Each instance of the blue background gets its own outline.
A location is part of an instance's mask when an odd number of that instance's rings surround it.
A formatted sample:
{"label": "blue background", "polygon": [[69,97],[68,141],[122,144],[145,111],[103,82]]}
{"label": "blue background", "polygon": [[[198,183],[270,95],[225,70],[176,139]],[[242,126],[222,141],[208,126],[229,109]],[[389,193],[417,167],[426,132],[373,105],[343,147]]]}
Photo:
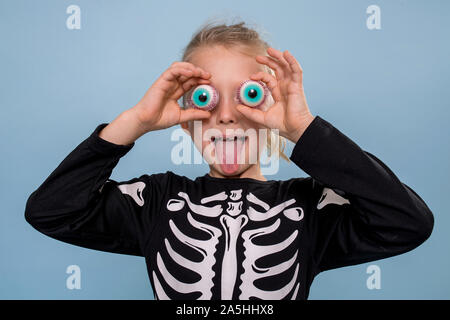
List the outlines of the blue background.
{"label": "blue background", "polygon": [[[435,228],[429,240],[413,251],[393,258],[321,273],[312,285],[309,299],[450,299],[450,245],[448,192],[450,179],[449,116],[449,44],[450,2],[446,1],[253,1],[10,1],[0,1],[0,147],[1,152],[0,277],[0,299],[154,299],[143,258],[102,252],[69,245],[37,233],[24,219],[25,203],[28,197],[72,150],[93,131],[99,123],[112,121],[118,114],[136,104],[150,86],[172,62],[180,60],[182,50],[196,29],[208,18],[239,17],[266,30],[271,45],[280,50],[290,50],[303,66],[305,92],[311,112],[327,120],[364,149],[376,155],[423,198],[435,215]],[[167,170],[193,178],[208,171],[206,164],[191,167],[172,165],[170,158],[170,135],[175,127],[143,135],[113,171],[112,178],[118,181]],[[81,30],[66,29],[66,9],[71,3],[81,7]],[[81,290],[66,289],[66,267],[73,264],[81,267]],[[373,3],[381,7],[381,30],[368,30],[366,8]],[[368,290],[366,269],[371,263],[381,267],[381,290]],[[307,175],[296,166],[282,161],[279,174],[268,179],[284,179]]]}

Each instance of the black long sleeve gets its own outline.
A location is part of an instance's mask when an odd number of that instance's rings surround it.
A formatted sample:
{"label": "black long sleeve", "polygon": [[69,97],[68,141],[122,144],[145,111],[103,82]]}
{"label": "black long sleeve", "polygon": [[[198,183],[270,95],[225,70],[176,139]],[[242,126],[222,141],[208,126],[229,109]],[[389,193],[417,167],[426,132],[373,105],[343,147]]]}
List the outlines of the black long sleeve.
{"label": "black long sleeve", "polygon": [[156,299],[307,299],[313,278],[321,271],[386,258],[412,250],[426,240],[432,232],[434,221],[432,213],[422,199],[409,187],[400,181],[389,168],[373,155],[363,150],[331,124],[317,115],[294,146],[290,159],[311,177],[262,181],[249,178],[217,178],[206,174],[193,180],[170,172],[147,175],[120,182],[108,179],[119,160],[134,146],[115,145],[100,138],[98,134],[106,124],[99,125],[91,135],[73,150],[29,198],[26,205],[25,218],[37,230],[53,238],[84,247],[105,251],[144,256]]}
{"label": "black long sleeve", "polygon": [[120,157],[124,156],[135,145],[116,145],[100,138],[98,134],[108,123],[103,123],[98,126],[90,136],[75,148],[60,164],[41,185],[38,189],[31,194],[26,204],[25,215],[26,221],[39,231],[53,238],[79,246],[110,252],[142,256],[142,235],[147,227],[151,228],[152,216],[142,214],[149,211],[149,201],[145,201],[152,191],[152,176],[146,175],[119,183],[109,178]]}
{"label": "black long sleeve", "polygon": [[[324,119],[316,116],[294,147],[290,159],[312,177],[314,193],[321,195],[313,212],[311,231],[314,250],[312,254],[317,273],[329,269],[357,264],[389,257],[409,251],[421,244],[430,236],[434,223],[433,214],[422,199],[409,187],[400,181],[392,171],[380,160],[372,154],[363,150],[350,139]],[[319,209],[319,202],[326,201],[325,197],[334,197],[327,189],[332,189],[334,193],[349,201],[337,204],[332,203]]]}

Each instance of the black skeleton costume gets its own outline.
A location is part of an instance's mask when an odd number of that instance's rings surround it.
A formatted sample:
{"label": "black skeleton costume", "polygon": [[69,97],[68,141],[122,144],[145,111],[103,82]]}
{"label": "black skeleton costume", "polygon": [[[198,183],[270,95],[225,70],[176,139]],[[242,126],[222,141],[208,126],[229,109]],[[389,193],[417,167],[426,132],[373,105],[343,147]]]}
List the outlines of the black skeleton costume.
{"label": "black skeleton costume", "polygon": [[143,176],[119,183],[109,178],[118,161],[135,145],[117,145],[100,138],[98,134],[108,123],[100,124],[91,135],[73,150],[29,198],[26,205],[25,218],[37,230],[53,238],[86,248],[145,257],[150,281],[157,299],[307,299],[312,281],[319,272],[394,256],[414,249],[430,236],[434,223],[433,214],[421,198],[410,188],[401,182],[387,166],[373,155],[361,148],[323,118],[316,116],[294,147],[290,159],[310,176],[293,178],[285,181],[274,180],[262,181],[249,178],[216,178],[206,174],[193,180],[170,171]]}

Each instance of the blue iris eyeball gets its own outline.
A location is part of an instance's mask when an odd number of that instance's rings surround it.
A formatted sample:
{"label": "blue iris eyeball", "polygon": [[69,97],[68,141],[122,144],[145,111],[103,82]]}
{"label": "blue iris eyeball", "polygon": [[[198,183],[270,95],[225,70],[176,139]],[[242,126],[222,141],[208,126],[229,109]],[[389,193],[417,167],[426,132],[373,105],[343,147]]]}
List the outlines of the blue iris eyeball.
{"label": "blue iris eyeball", "polygon": [[257,108],[263,105],[268,95],[268,89],[264,82],[251,80],[245,80],[240,86],[237,91],[237,95],[239,99],[240,103],[246,105],[250,107]]}
{"label": "blue iris eyeball", "polygon": [[207,84],[203,84],[198,86],[194,88],[192,92],[188,97],[187,105],[190,107],[203,110],[210,110],[214,108],[217,104],[219,99],[219,94],[215,88]]}

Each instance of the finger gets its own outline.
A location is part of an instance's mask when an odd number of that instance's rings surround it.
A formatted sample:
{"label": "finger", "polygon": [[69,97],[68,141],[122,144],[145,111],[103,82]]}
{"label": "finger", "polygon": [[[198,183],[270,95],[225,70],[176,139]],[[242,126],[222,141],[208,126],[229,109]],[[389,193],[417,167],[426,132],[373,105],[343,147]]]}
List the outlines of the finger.
{"label": "finger", "polygon": [[240,112],[248,119],[254,122],[265,126],[265,111],[263,111],[259,109],[253,108],[240,104],[236,106],[236,109]]}
{"label": "finger", "polygon": [[178,77],[178,81],[181,83],[185,82],[186,81],[192,77],[201,77],[203,79],[208,80],[206,79],[210,77],[205,78],[200,72],[201,71],[196,71],[198,72],[193,72],[191,76],[188,76],[182,75]]}
{"label": "finger", "polygon": [[173,97],[177,100],[195,86],[198,85],[204,84],[208,84],[211,82],[210,81],[205,79],[199,78],[195,77],[197,78],[191,78],[186,81],[185,82],[180,84],[180,85],[174,93]]}
{"label": "finger", "polygon": [[302,83],[302,77],[303,71],[299,63],[295,57],[287,50],[284,53],[284,55],[291,68],[292,72],[292,80],[299,83]]}
{"label": "finger", "polygon": [[[179,67],[194,68],[201,68],[197,66],[190,62],[186,61],[176,61],[172,63],[170,67]],[[202,70],[204,71],[203,68]]]}
{"label": "finger", "polygon": [[162,78],[163,80],[171,82],[176,81],[181,85],[189,79],[193,77],[201,77],[206,80],[202,75],[200,70],[191,70],[183,68],[177,67],[173,67],[168,69],[163,73]]}
{"label": "finger", "polygon": [[274,98],[275,102],[281,101],[282,97],[280,90],[278,86],[278,82],[276,78],[270,74],[262,71],[257,73],[250,76],[251,79],[256,81],[260,80],[264,82],[267,86],[271,92],[273,98]]}
{"label": "finger", "polygon": [[166,80],[167,81],[177,81],[179,76],[191,77],[194,75],[194,71],[184,68],[177,67],[173,67],[168,69],[162,74],[162,79]]}
{"label": "finger", "polygon": [[208,77],[212,75],[210,73],[195,65],[189,62],[181,61],[182,62],[177,61],[173,63],[172,63],[171,67],[183,67],[193,71],[196,70],[201,74],[206,76]]}
{"label": "finger", "polygon": [[271,47],[267,49],[268,54],[272,57],[278,60],[278,62],[282,67],[285,74],[285,76],[289,76],[289,75],[292,71],[289,64],[284,57],[282,52],[274,48]]}
{"label": "finger", "polygon": [[180,112],[180,116],[179,123],[180,123],[193,120],[200,120],[209,118],[211,114],[209,111],[202,110],[196,109],[181,109]]}
{"label": "finger", "polygon": [[268,66],[275,71],[275,72],[277,79],[281,79],[280,80],[284,78],[284,72],[282,67],[278,62],[278,61],[272,58],[271,57],[258,55],[256,58],[257,62],[264,64]]}
{"label": "finger", "polygon": [[[210,77],[211,76],[200,68],[187,68],[185,69],[191,70],[194,77],[201,77],[206,79]],[[185,67],[180,67],[183,68]]]}

